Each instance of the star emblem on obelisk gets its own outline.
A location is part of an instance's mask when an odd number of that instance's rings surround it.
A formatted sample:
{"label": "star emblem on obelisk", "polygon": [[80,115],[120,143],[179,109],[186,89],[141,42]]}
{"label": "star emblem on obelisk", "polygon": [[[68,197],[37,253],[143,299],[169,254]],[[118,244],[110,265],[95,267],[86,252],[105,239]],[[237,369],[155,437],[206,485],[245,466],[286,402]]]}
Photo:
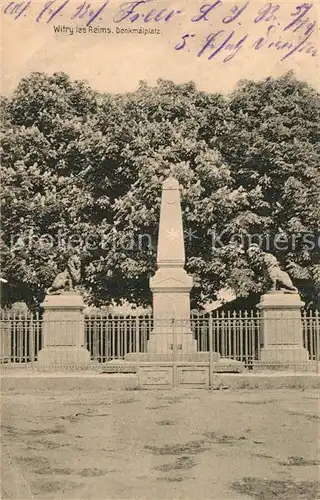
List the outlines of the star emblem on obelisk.
{"label": "star emblem on obelisk", "polygon": [[167,230],[167,239],[170,239],[171,241],[175,241],[179,239],[180,237],[180,231],[173,228]]}

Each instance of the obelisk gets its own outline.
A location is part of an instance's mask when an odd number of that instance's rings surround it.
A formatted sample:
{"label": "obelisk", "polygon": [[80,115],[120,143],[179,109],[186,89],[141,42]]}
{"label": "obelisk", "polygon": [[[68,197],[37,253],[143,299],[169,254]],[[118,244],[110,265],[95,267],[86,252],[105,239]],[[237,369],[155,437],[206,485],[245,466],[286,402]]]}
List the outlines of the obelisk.
{"label": "obelisk", "polygon": [[154,327],[148,343],[148,353],[171,354],[176,351],[180,354],[197,352],[197,345],[190,328],[190,294],[193,284],[193,280],[184,269],[185,261],[185,253],[179,182],[171,176],[163,182],[157,252],[157,270],[154,277],[150,278],[150,288],[153,294],[153,311]]}

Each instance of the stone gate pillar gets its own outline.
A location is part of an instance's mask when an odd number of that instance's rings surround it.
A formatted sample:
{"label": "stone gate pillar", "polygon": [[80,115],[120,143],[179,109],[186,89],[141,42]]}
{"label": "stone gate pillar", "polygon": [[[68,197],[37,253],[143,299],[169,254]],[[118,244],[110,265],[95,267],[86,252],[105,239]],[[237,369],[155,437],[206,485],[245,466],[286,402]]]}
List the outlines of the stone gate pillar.
{"label": "stone gate pillar", "polygon": [[303,345],[303,333],[301,315],[301,307],[305,304],[301,300],[299,294],[290,294],[274,291],[263,295],[258,306],[261,312],[260,336],[263,344],[260,355],[260,362],[266,364],[285,364],[293,367],[299,364],[309,362],[309,354]]}
{"label": "stone gate pillar", "polygon": [[43,304],[44,309],[43,322],[43,343],[42,348],[38,354],[38,365],[40,368],[49,367],[77,366],[88,365],[90,362],[90,353],[85,347],[85,328],[83,311],[84,307],[83,299],[80,293],[73,291],[69,292],[65,291],[58,295],[47,295]]}

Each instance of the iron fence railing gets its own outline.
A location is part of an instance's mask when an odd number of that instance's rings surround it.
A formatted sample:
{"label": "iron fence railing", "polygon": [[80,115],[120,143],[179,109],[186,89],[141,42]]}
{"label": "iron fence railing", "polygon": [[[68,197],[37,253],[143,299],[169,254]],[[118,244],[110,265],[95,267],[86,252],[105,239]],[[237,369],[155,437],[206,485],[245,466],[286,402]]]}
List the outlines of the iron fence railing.
{"label": "iron fence railing", "polygon": [[25,363],[37,361],[37,353],[42,349],[42,319],[39,312],[34,312],[24,311],[19,313],[8,310],[2,310],[0,313],[0,363]]}
{"label": "iron fence railing", "polygon": [[138,317],[130,316],[113,316],[115,315],[101,316],[85,316],[85,332],[86,346],[91,354],[91,358],[100,362],[104,362],[116,359],[123,359],[126,354],[133,353],[146,352],[149,335],[153,325],[153,320],[151,316],[142,316]]}
{"label": "iron fence railing", "polygon": [[[261,318],[258,310],[242,311],[224,311],[219,310],[208,313],[193,313],[190,318],[189,325],[197,344],[197,351],[205,351],[218,352],[222,357],[244,362],[247,367],[251,366],[255,360],[259,360],[262,341],[261,336]],[[128,316],[97,314],[84,316],[85,346],[90,352],[91,360],[100,363],[104,363],[111,360],[123,360],[127,354],[147,352],[147,343],[154,325],[153,317],[149,315],[137,316]],[[43,341],[43,321],[40,313],[26,311],[17,313],[10,310],[1,310],[0,315],[0,363],[25,365],[25,364],[37,362],[37,356],[42,347]],[[310,360],[319,362],[320,311],[301,311],[301,317],[304,347],[308,350]]]}
{"label": "iron fence railing", "polygon": [[309,354],[311,360],[319,361],[320,359],[320,312],[317,310],[313,310],[315,311],[303,312],[302,316],[303,332],[303,339],[304,347],[308,350]]}

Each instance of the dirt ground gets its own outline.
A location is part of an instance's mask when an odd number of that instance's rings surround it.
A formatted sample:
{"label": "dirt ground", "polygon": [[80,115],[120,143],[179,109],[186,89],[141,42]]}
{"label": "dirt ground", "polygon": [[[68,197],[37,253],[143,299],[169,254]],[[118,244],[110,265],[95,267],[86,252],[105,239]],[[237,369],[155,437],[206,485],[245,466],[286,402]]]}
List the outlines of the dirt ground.
{"label": "dirt ground", "polygon": [[203,390],[143,391],[139,390],[103,391],[69,390],[59,392],[41,391],[30,392],[11,390],[2,395],[2,500],[55,499],[93,499],[100,500],[123,499],[210,499],[313,500],[320,499],[319,484],[319,419],[317,390],[233,391],[229,390],[209,391]]}

